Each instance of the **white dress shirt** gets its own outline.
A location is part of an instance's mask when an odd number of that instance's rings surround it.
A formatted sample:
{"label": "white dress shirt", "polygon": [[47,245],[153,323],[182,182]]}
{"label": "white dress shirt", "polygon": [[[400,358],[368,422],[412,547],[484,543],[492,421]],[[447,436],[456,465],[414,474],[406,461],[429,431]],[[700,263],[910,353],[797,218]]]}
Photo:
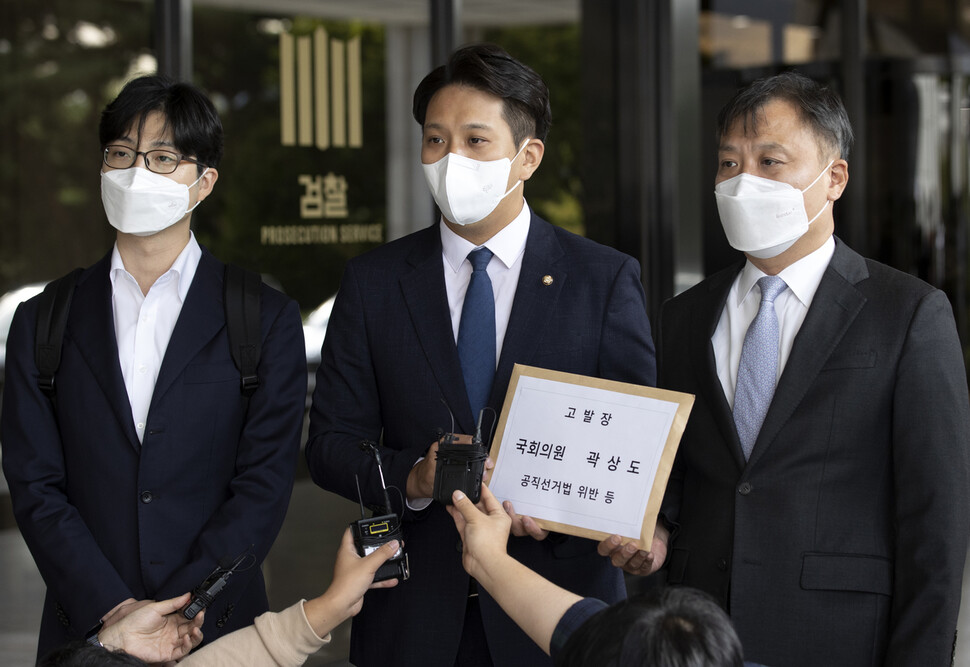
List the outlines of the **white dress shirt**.
{"label": "white dress shirt", "polygon": [[464,299],[471,277],[472,267],[467,258],[468,254],[480,247],[486,247],[494,254],[486,269],[491,281],[495,303],[496,365],[500,358],[522,264],[522,259],[531,222],[531,212],[527,204],[523,203],[521,211],[510,223],[481,246],[476,246],[454,232],[442,222],[439,226],[441,235],[444,278],[456,344]]}
{"label": "white dress shirt", "polygon": [[150,288],[147,295],[143,294],[136,280],[125,268],[116,243],[112,253],[110,273],[114,322],[120,363],[138,438],[143,441],[145,426],[156,380],[170,339],[202,255],[200,245],[190,231],[190,239],[169,270],[160,276]]}
{"label": "white dress shirt", "polygon": [[[760,308],[761,296],[757,281],[766,275],[748,260],[735,280],[729,292],[716,329],[711,339],[716,361],[717,373],[729,405],[733,409],[741,351],[747,330]],[[820,248],[784,269],[778,274],[788,286],[773,302],[779,322],[779,357],[776,380],[780,378],[789,357],[794,340],[806,316],[825,270],[833,255],[835,247],[834,238],[830,236]]]}

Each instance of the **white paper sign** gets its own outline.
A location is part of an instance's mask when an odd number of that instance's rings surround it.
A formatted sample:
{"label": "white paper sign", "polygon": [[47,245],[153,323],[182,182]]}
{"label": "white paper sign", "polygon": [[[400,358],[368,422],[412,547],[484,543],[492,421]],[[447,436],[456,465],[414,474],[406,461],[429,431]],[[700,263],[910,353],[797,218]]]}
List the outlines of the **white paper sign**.
{"label": "white paper sign", "polygon": [[[495,469],[489,487],[498,498],[511,500],[518,514],[608,535],[617,534],[634,539],[640,539],[654,483],[681,401],[667,400],[593,386],[520,374],[506,403]],[[674,393],[583,377],[599,385],[620,385],[660,393]],[[546,375],[566,376],[545,371]]]}

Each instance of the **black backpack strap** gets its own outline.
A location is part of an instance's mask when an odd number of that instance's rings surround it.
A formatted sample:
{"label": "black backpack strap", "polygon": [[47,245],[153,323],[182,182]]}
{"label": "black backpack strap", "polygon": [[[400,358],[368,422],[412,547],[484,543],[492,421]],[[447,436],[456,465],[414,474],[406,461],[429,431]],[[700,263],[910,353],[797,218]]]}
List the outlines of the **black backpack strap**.
{"label": "black backpack strap", "polygon": [[224,286],[224,300],[230,350],[233,360],[241,375],[241,393],[247,397],[251,396],[258,386],[257,368],[259,363],[261,346],[260,333],[260,294],[262,281],[260,275],[254,272],[232,264],[226,264]]}
{"label": "black backpack strap", "polygon": [[78,268],[70,273],[47,284],[39,298],[36,320],[35,345],[35,362],[39,373],[38,384],[43,393],[53,400],[54,394],[54,377],[60,363],[63,340],[76,281],[82,269]]}

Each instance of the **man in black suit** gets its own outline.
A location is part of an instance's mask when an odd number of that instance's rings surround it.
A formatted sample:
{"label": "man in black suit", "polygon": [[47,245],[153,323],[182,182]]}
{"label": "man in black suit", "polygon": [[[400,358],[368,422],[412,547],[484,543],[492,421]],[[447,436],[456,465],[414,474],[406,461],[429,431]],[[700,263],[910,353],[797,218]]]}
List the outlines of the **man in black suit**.
{"label": "man in black suit", "polygon": [[[422,164],[442,215],[441,222],[350,261],[345,271],[323,347],[306,451],[310,472],[320,486],[357,500],[356,475],[365,504],[384,504],[374,460],[359,449],[360,440],[380,441],[385,480],[405,495],[403,538],[410,559],[411,579],[391,589],[370,592],[353,624],[351,658],[355,664],[437,666],[549,664],[549,659],[468,576],[461,565],[461,540],[444,506],[431,500],[435,463],[435,430],[472,434],[483,407],[500,410],[514,363],[643,384],[655,383],[655,361],[636,260],[553,226],[533,214],[523,198],[523,184],[539,166],[550,121],[548,92],[539,75],[495,46],[478,45],[462,48],[421,82],[414,95],[414,116],[423,129]],[[558,535],[545,535],[529,518],[515,517],[509,553],[548,578],[576,592],[613,601],[626,596],[621,572],[597,553],[594,541]],[[492,256],[477,270],[472,263],[484,247]],[[468,335],[486,332],[468,346]],[[483,316],[468,332],[469,318]],[[483,434],[490,432],[487,409]]]}
{"label": "man in black suit", "polygon": [[719,161],[715,192],[727,239],[748,259],[711,277],[664,305],[658,342],[661,387],[697,394],[667,491],[662,513],[676,527],[667,558],[668,582],[700,587],[718,598],[733,618],[749,660],[771,665],[950,665],[970,523],[968,458],[970,431],[966,374],[951,309],[944,294],[915,278],[859,256],[833,235],[832,206],[846,188],[851,128],[839,97],[804,77],[790,72],[753,83],[724,107],[718,119]]}
{"label": "man in black suit", "polygon": [[17,522],[47,587],[39,640],[39,655],[93,629],[111,610],[184,594],[199,584],[221,560],[251,550],[253,565],[236,573],[206,613],[203,629],[207,641],[248,624],[268,607],[260,566],[283,522],[294,478],[306,392],[302,327],[296,302],[261,284],[259,387],[244,397],[230,350],[224,304],[224,264],[199,245],[190,228],[193,212],[213,191],[223,150],[223,128],[212,102],[194,86],[155,75],[130,81],[102,113],[100,126],[102,197],[107,220],[117,231],[113,250],[78,276],[66,326],[53,400],[41,391],[34,351],[39,297],[22,304],[13,319],[8,342],[2,421],[3,464]]}

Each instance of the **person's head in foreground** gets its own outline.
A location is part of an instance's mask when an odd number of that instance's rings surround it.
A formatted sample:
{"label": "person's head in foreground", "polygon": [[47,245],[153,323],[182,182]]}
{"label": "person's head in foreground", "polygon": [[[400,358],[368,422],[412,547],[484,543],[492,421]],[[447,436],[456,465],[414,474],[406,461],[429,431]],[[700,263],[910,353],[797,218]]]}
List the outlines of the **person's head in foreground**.
{"label": "person's head in foreground", "polygon": [[615,604],[592,617],[570,636],[557,662],[557,667],[576,667],[592,665],[603,667],[627,667],[641,665],[656,667],[742,667],[743,655],[740,641],[728,616],[710,596],[698,590],[685,587],[667,587],[636,596]]}

